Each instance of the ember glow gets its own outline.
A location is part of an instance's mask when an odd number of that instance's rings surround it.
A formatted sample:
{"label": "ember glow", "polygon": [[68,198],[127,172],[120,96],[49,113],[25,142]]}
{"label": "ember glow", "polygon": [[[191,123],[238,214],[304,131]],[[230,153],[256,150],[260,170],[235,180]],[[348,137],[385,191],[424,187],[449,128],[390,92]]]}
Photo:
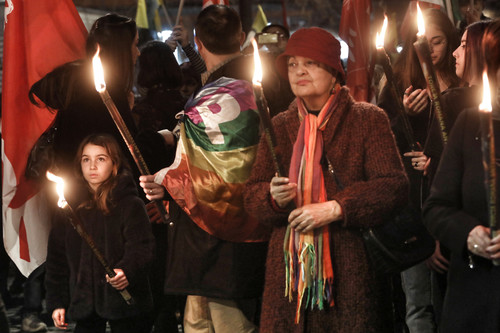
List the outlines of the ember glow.
{"label": "ember glow", "polygon": [[417,15],[418,31],[417,36],[419,36],[420,37],[425,35],[425,22],[423,18],[423,15],[418,2],[417,3]]}
{"label": "ember glow", "polygon": [[384,41],[387,28],[388,24],[388,20],[386,15],[384,15],[384,19],[380,35],[378,31],[376,34],[376,48],[378,49],[382,49],[384,46]]}
{"label": "ember glow", "polygon": [[263,73],[262,70],[262,65],[261,60],[259,54],[257,42],[253,39],[252,38],[252,43],[254,51],[254,67],[255,67],[253,79],[252,81],[254,85],[258,85],[261,86],[262,82]]}
{"label": "ember glow", "polygon": [[65,208],[63,207],[67,206],[67,202],[64,196],[64,185],[65,187],[64,181],[62,178],[55,175],[47,171],[46,176],[49,180],[56,183],[56,191],[58,195],[59,199],[58,202],[58,206],[61,208]]}
{"label": "ember glow", "polygon": [[96,53],[93,58],[92,61],[93,65],[94,79],[96,89],[98,92],[102,92],[106,90],[106,86],[104,78],[104,74],[103,70],[102,63],[99,56],[100,51],[100,47],[98,45]]}
{"label": "ember glow", "polygon": [[491,98],[491,94],[488,77],[486,71],[487,70],[483,71],[483,99],[480,105],[479,106],[479,110],[483,112],[491,112],[492,110]]}

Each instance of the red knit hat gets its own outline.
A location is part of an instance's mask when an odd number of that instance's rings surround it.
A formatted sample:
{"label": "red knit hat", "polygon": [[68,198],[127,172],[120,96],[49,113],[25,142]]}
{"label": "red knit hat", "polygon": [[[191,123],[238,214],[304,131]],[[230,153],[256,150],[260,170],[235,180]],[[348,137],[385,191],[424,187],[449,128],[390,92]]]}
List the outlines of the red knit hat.
{"label": "red knit hat", "polygon": [[310,28],[302,28],[293,33],[287,44],[285,51],[276,58],[276,67],[279,74],[288,80],[287,60],[289,56],[299,56],[306,57],[324,64],[332,68],[336,71],[345,79],[345,75],[340,58],[341,48],[340,43],[334,36],[324,29],[316,27]]}

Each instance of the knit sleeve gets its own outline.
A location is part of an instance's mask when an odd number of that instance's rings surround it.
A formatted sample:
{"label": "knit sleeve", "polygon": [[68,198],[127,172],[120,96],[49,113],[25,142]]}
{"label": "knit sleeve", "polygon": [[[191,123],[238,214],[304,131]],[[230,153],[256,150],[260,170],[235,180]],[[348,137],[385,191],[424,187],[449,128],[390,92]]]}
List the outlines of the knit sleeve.
{"label": "knit sleeve", "polygon": [[201,57],[195,50],[191,44],[186,45],[188,46],[183,47],[183,50],[187,57],[188,57],[192,67],[195,71],[196,73],[200,74],[204,73],[207,69],[205,64],[202,58]]}
{"label": "knit sleeve", "polygon": [[[289,211],[278,209],[277,205],[273,203],[270,193],[270,182],[276,172],[270,150],[268,144],[264,135],[263,135],[260,140],[256,159],[254,163],[250,177],[246,184],[244,196],[244,200],[245,208],[249,214],[258,218],[260,222],[270,226],[275,226],[286,225]],[[280,120],[285,118],[280,115],[273,119],[273,124],[276,131],[276,137],[284,137],[281,134],[285,127]],[[278,158],[281,156],[280,161],[282,167],[287,166],[284,162],[282,155],[278,153]],[[281,147],[280,151],[286,150]],[[280,118],[279,122],[275,118]]]}

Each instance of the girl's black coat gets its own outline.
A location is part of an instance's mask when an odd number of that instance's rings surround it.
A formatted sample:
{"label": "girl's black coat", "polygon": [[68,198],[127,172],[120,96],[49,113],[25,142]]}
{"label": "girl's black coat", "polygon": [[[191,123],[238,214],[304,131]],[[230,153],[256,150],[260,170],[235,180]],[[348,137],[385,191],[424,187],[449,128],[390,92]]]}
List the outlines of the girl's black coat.
{"label": "girl's black coat", "polygon": [[148,265],[152,259],[154,242],[150,224],[143,202],[138,196],[132,177],[127,172],[120,176],[118,185],[113,191],[112,196],[115,206],[107,216],[97,209],[80,209],[77,213],[85,229],[112,268],[119,268],[123,270],[129,282],[128,290],[137,303],[132,306],[127,305],[117,290],[106,282],[105,270],[87,244],[73,228],[67,218],[59,214],[56,218],[56,223],[50,234],[48,248],[45,283],[47,291],[46,299],[48,311],[52,311],[57,308],[65,308],[71,320],[82,320],[94,312],[104,319],[115,319],[134,316],[152,309],[152,300],[148,278]]}

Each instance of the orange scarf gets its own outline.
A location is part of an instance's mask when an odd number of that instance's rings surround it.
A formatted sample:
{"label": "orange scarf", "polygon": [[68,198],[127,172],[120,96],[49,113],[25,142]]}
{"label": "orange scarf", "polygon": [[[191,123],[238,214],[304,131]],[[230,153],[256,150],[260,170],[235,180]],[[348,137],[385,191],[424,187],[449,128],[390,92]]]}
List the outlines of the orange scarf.
{"label": "orange scarf", "polygon": [[[322,311],[325,300],[330,307],[334,305],[332,289],[334,276],[330,251],[330,236],[328,224],[320,228],[304,233],[297,232],[288,226],[285,237],[284,246],[286,273],[286,295],[292,301],[292,291],[297,291],[298,297],[295,323],[299,323],[301,306],[303,302],[304,295],[307,294],[305,309],[309,306],[312,310],[316,305]],[[297,195],[295,201],[297,207],[327,201],[327,196],[321,162],[323,151],[323,132],[338,103],[338,93],[341,86],[337,84],[332,94],[317,116],[310,113],[306,110],[301,99],[297,98],[298,112],[301,123],[296,141],[294,144],[290,167],[289,179],[291,183],[297,183]]]}

